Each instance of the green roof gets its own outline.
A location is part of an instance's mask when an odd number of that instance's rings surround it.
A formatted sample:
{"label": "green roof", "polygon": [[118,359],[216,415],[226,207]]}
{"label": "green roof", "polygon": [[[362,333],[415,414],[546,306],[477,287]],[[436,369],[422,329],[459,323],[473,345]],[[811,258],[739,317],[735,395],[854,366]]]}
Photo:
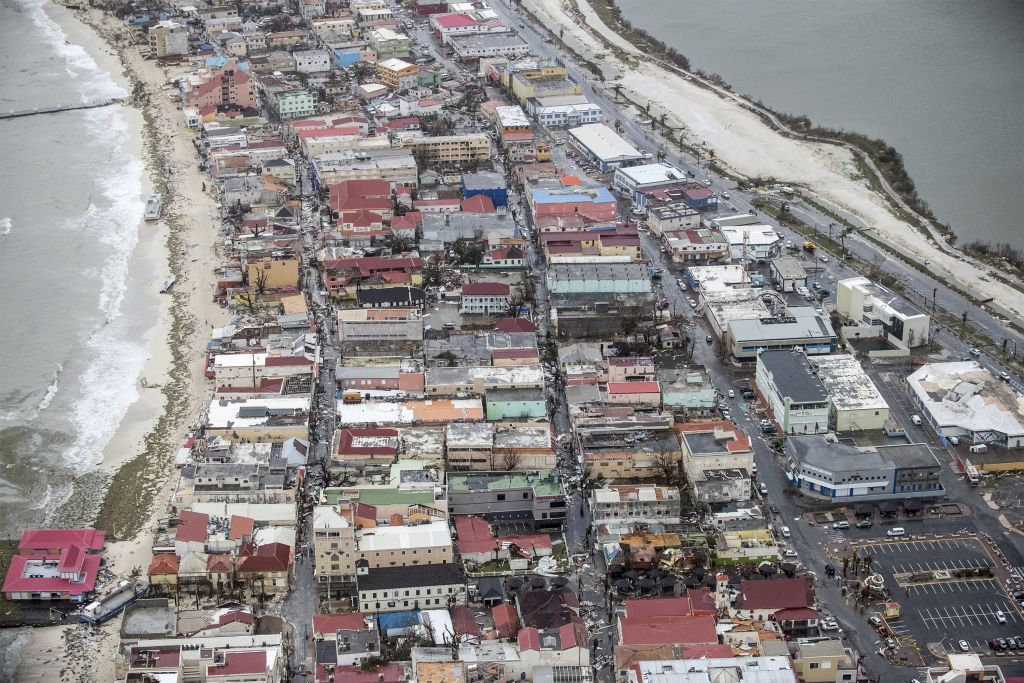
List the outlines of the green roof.
{"label": "green roof", "polygon": [[448,488],[453,491],[468,491],[514,489],[519,488],[532,488],[535,496],[541,497],[559,495],[562,491],[561,486],[552,479],[550,470],[540,470],[529,476],[524,472],[517,471],[511,472],[470,472],[448,473]]}
{"label": "green roof", "polygon": [[[370,488],[357,490],[359,502],[371,505],[383,505],[404,504],[409,505],[420,504],[430,506],[435,504],[433,491],[404,491],[392,488]],[[335,505],[341,497],[342,489],[328,489],[324,491],[325,504]]]}

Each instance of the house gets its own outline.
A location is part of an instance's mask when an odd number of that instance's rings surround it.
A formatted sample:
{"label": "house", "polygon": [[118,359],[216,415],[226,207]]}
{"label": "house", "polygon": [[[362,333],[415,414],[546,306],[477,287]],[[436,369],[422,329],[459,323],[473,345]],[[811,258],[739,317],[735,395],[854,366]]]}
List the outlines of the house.
{"label": "house", "polygon": [[236,571],[238,578],[266,593],[270,594],[287,592],[291,584],[292,550],[288,545],[274,542],[266,544],[254,549],[250,546],[243,546],[238,558]]}
{"label": "house", "polygon": [[174,537],[175,555],[181,558],[193,552],[204,552],[208,535],[209,515],[189,510],[182,510],[179,514]]}
{"label": "house", "polygon": [[457,604],[465,602],[465,579],[460,569],[455,564],[430,564],[432,565],[388,567],[365,570],[357,576],[359,607],[365,613],[395,612],[422,609],[446,609],[451,602]]}
{"label": "house", "polygon": [[[670,222],[675,215],[688,216],[687,211],[695,211],[689,207],[685,209],[669,210],[665,207],[651,207],[648,213],[648,225],[658,225],[662,232],[662,242],[674,262],[685,264],[705,264],[725,261],[730,258],[729,242],[720,230],[697,227],[681,229],[662,228],[663,223]],[[660,220],[662,216],[666,217],[664,221]]]}
{"label": "house", "polygon": [[396,461],[399,447],[399,431],[394,428],[369,428],[347,427],[339,430],[335,433],[331,459],[331,468],[344,470],[388,467]]}
{"label": "house", "polygon": [[794,670],[799,680],[808,683],[851,683],[856,680],[858,672],[857,655],[850,649],[844,647],[843,642],[837,638],[813,641],[797,641],[792,658]]}
{"label": "house", "polygon": [[540,188],[531,190],[528,195],[529,204],[535,221],[545,220],[551,217],[581,215],[585,218],[599,222],[614,222],[617,217],[617,201],[606,187],[590,187],[570,186],[558,189]]}
{"label": "house", "polygon": [[628,405],[643,408],[658,409],[661,404],[661,389],[657,381],[643,381],[613,382],[607,383],[607,402],[611,405]]}
{"label": "house", "polygon": [[301,74],[315,74],[330,71],[332,66],[332,61],[330,52],[326,50],[306,50],[304,51],[296,51],[291,54],[295,60],[295,67],[297,72]]}
{"label": "house", "polygon": [[794,350],[763,350],[758,353],[755,380],[758,393],[766,403],[774,421],[785,434],[809,434],[825,433],[829,428],[829,397],[818,375],[812,372],[808,357]]}
{"label": "house", "polygon": [[[682,201],[654,204],[647,207],[645,221],[652,234],[660,236],[673,233],[701,228],[701,213]],[[712,257],[704,256],[681,260],[712,260]],[[720,234],[719,231],[706,231],[710,233]],[[725,243],[724,237],[721,241]]]}
{"label": "house", "polygon": [[650,614],[645,614],[635,608],[619,618],[618,639],[614,647],[616,669],[624,670],[636,663],[671,656],[674,652],[687,648],[716,646],[719,642],[715,626],[715,617],[710,615],[694,615],[690,612],[679,613],[673,608],[663,615],[659,609]]}
{"label": "house", "polygon": [[68,601],[76,603],[86,602],[93,596],[101,560],[101,553],[105,539],[105,532],[89,529],[54,530],[46,529],[31,529],[23,532],[16,553],[10,557],[2,589],[7,600],[37,600]]}
{"label": "house", "polygon": [[590,661],[590,646],[585,627],[581,623],[575,622],[555,628],[542,629],[527,627],[519,630],[517,637],[522,665],[528,671],[532,671],[535,667],[548,666],[587,666]]}
{"label": "house", "polygon": [[460,313],[472,315],[493,315],[501,313],[505,313],[509,310],[511,299],[511,288],[506,284],[494,282],[477,282],[463,285],[462,290]]}
{"label": "house", "polygon": [[519,616],[514,606],[511,603],[503,602],[492,607],[492,615],[495,626],[495,630],[499,638],[516,638],[520,627]]}
{"label": "house", "polygon": [[750,619],[757,621],[775,620],[787,635],[803,635],[810,629],[817,626],[817,613],[813,608],[813,592],[806,577],[795,577],[758,581],[742,580],[738,594],[734,603],[728,610],[729,614],[735,618]]}
{"label": "house", "polygon": [[492,533],[490,524],[479,516],[455,516],[455,525],[457,538],[456,549],[460,558],[464,563],[468,561],[478,565],[497,560],[528,560],[552,555],[553,548],[549,534],[525,534],[496,536]]}
{"label": "house", "polygon": [[512,246],[505,248],[498,248],[490,250],[485,254],[480,266],[482,268],[492,268],[505,270],[522,269],[526,267],[525,255],[524,250],[517,246]]}

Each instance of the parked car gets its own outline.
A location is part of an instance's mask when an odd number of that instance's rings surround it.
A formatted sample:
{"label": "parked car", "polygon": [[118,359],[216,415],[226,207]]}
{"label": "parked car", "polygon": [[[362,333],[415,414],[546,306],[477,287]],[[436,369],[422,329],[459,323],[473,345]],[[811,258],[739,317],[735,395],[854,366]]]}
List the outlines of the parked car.
{"label": "parked car", "polygon": [[787,549],[782,553],[783,557],[791,558],[798,557],[798,553],[795,550],[791,549]]}
{"label": "parked car", "polygon": [[706,343],[710,343],[709,344],[713,342],[713,339],[711,335],[706,335]]}
{"label": "parked car", "polygon": [[969,643],[965,640],[960,640],[958,643],[959,647],[962,652],[970,652],[970,647]]}
{"label": "parked car", "polygon": [[766,484],[762,483],[760,483],[758,488],[761,495],[767,495],[768,491]]}
{"label": "parked car", "polygon": [[791,536],[791,530],[786,526],[782,526],[780,530],[781,534],[784,538],[790,538]]}
{"label": "parked car", "polygon": [[727,191],[722,191],[721,193],[721,197],[727,200],[730,199],[730,193]]}
{"label": "parked car", "polygon": [[997,618],[998,623],[1003,624],[1007,623],[1007,619],[1005,614],[1001,610],[997,610],[995,614],[996,620]]}
{"label": "parked car", "polygon": [[735,392],[733,389],[729,389],[727,393],[729,399],[735,398]]}
{"label": "parked car", "polygon": [[846,530],[850,528],[850,525],[848,521],[839,521],[832,525],[833,529],[842,530]]}
{"label": "parked car", "polygon": [[894,527],[886,530],[886,535],[890,537],[901,537],[906,535],[906,530],[902,527]]}
{"label": "parked car", "polygon": [[970,348],[969,350],[969,354],[974,357],[978,357],[981,355],[981,351],[977,348]]}
{"label": "parked car", "polygon": [[855,526],[862,529],[871,528],[874,524],[869,520],[862,520],[857,522]]}
{"label": "parked car", "polygon": [[1000,380],[1004,382],[1009,382],[1011,378],[1010,377],[1009,373],[1005,371],[1001,371],[999,375]]}
{"label": "parked car", "polygon": [[819,259],[822,263],[828,263],[830,258],[824,255],[821,255],[820,254]]}

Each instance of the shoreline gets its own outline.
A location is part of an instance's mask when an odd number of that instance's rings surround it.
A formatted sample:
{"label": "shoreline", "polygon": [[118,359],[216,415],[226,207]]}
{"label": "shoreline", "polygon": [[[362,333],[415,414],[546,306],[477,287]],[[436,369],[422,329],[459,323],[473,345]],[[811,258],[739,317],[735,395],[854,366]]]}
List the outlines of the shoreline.
{"label": "shoreline", "polygon": [[[228,320],[228,314],[213,300],[219,223],[217,204],[201,189],[206,179],[199,170],[192,133],[185,128],[180,112],[162,89],[168,75],[154,62],[143,60],[136,47],[123,40],[124,24],[96,9],[69,9],[55,3],[46,7],[52,19],[132,96],[125,106],[133,141],[133,149],[146,165],[144,191],[162,194],[165,210],[160,222],[141,224],[139,243],[132,257],[132,273],[146,275],[143,286],[152,287],[158,309],[154,323],[142,336],[148,356],[137,386],[138,398],[131,404],[104,452],[99,468],[107,486],[94,526],[108,531],[107,562],[114,575],[125,575],[137,568],[144,572],[152,556],[148,535],[166,512],[165,504],[176,484],[173,457],[210,392],[202,369],[207,330]],[[33,641],[24,648],[17,670],[17,680],[55,680],[58,669],[63,680],[112,680],[119,618],[97,631],[75,626],[33,628]],[[162,281],[173,274],[177,284],[168,296],[156,293]]]}
{"label": "shoreline", "polygon": [[522,4],[568,46],[577,62],[596,64],[612,74],[602,83],[610,98],[616,86],[626,99],[643,105],[649,102],[654,119],[664,114],[672,129],[686,131],[688,145],[716,151],[715,161],[746,177],[784,178],[789,184],[801,186],[869,226],[872,238],[886,242],[893,252],[920,265],[927,261],[927,267],[949,282],[962,282],[961,292],[975,299],[992,299],[1003,314],[1020,326],[1024,320],[1024,302],[1018,290],[999,279],[991,264],[981,263],[946,244],[926,241],[916,227],[896,216],[889,197],[878,192],[861,174],[853,151],[830,141],[800,140],[768,125],[754,104],[710,84],[698,83],[699,78],[674,66],[670,69],[652,59],[604,23],[587,0],[577,0],[564,5],[560,0],[527,0]]}

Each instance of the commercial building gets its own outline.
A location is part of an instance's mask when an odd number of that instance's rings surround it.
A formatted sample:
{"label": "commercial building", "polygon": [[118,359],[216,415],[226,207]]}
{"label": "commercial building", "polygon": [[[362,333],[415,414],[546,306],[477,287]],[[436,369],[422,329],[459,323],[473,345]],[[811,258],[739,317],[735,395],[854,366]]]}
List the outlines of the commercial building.
{"label": "commercial building", "polygon": [[657,370],[657,379],[661,386],[663,407],[667,411],[690,418],[708,415],[715,409],[717,394],[710,372],[703,366],[680,368],[665,368]]}
{"label": "commercial building", "polygon": [[377,62],[376,69],[377,75],[380,82],[394,92],[401,92],[418,86],[419,66],[397,58]]}
{"label": "commercial building", "polygon": [[411,42],[408,36],[385,27],[380,27],[370,31],[367,37],[370,45],[375,50],[378,61],[386,61],[392,59],[405,59],[409,57]]}
{"label": "commercial building", "polygon": [[574,437],[588,478],[643,480],[658,478],[665,467],[681,461],[681,456],[678,437],[673,430],[673,418],[669,415],[644,413],[625,416],[580,417],[574,421]]}
{"label": "commercial building", "polygon": [[593,524],[620,523],[638,523],[645,524],[653,522],[665,524],[679,524],[681,511],[679,491],[673,488],[651,485],[613,485],[602,488],[595,489],[592,494]]}
{"label": "commercial building", "polygon": [[[670,202],[662,204],[653,205],[647,208],[646,223],[653,234],[659,236],[665,233],[699,228],[701,224],[701,213],[685,202]],[[719,230],[714,233],[720,234]]]}
{"label": "commercial building", "polygon": [[549,267],[547,275],[548,290],[553,294],[570,294],[583,295],[606,294],[650,294],[652,290],[651,280],[646,267],[640,264],[624,263],[620,264],[556,264]]}
{"label": "commercial building", "polygon": [[796,257],[786,255],[773,258],[770,263],[770,270],[772,282],[784,292],[793,292],[802,287],[806,287],[807,281],[807,275],[801,263]]}
{"label": "commercial building", "polygon": [[665,247],[674,262],[686,264],[712,263],[730,260],[731,250],[728,241],[720,230],[709,228],[698,228],[680,229],[663,227],[667,223],[693,222],[694,217],[690,212],[698,217],[700,212],[688,207],[684,210],[669,209],[665,207],[653,207],[648,214],[648,224],[653,234],[660,234]]}
{"label": "commercial building", "polygon": [[871,379],[854,356],[846,354],[807,356],[807,360],[811,369],[821,381],[829,397],[829,429],[840,432],[874,430],[881,431],[891,414],[887,403]]}
{"label": "commercial building", "polygon": [[473,394],[482,395],[487,391],[497,389],[543,389],[545,380],[542,366],[538,364],[528,365],[478,366],[472,367],[446,367],[436,366],[425,369],[425,386],[428,395]]}
{"label": "commercial building", "polygon": [[305,74],[314,74],[323,73],[331,70],[332,66],[332,62],[331,53],[326,50],[305,50],[292,53],[295,63],[295,68],[298,73]]}
{"label": "commercial building", "polygon": [[533,470],[529,471],[475,472],[448,472],[449,515],[478,515],[489,521],[519,521],[535,527],[559,527],[564,524],[567,508],[565,497],[555,471],[551,470]]}
{"label": "commercial building", "polygon": [[600,106],[591,102],[583,95],[560,95],[562,96],[533,97],[526,102],[527,110],[541,125],[549,127],[578,126],[602,122],[603,112]]}
{"label": "commercial building", "polygon": [[586,158],[605,172],[637,163],[643,159],[643,154],[605,124],[595,123],[577,127],[568,130],[568,135],[571,142]]}
{"label": "commercial building", "polygon": [[782,244],[782,239],[771,226],[763,222],[761,218],[752,214],[740,214],[717,218],[711,221],[712,226],[720,229],[729,242],[733,260],[762,261],[767,261],[777,254]]}
{"label": "commercial building", "polygon": [[731,320],[727,323],[726,342],[733,356],[740,360],[754,360],[759,350],[802,349],[809,355],[832,353],[837,340],[829,319],[826,315],[810,307],[791,307],[780,317]]}
{"label": "commercial building", "polygon": [[311,160],[313,185],[317,188],[337,184],[346,180],[369,179],[385,179],[395,186],[404,186],[415,187],[418,183],[418,177],[416,161],[411,149],[356,149],[340,152],[315,155]]}
{"label": "commercial building", "polygon": [[530,59],[525,59],[519,62],[509,63],[501,73],[502,84],[518,103],[524,104],[531,98],[538,98],[577,95],[582,95],[582,88],[568,77],[565,67],[553,61]]}
{"label": "commercial building", "polygon": [[2,590],[7,600],[53,600],[77,603],[85,602],[93,596],[100,567],[102,550],[106,532],[90,529],[44,530],[27,530],[23,532],[16,553],[9,558]]}
{"label": "commercial building", "polygon": [[755,379],[758,392],[766,403],[772,417],[785,434],[817,434],[829,431],[829,397],[821,381],[811,368],[807,356],[794,350],[767,350],[758,352]]}
{"label": "commercial building", "polygon": [[357,559],[362,561],[371,569],[386,567],[403,567],[447,564],[453,561],[453,545],[447,521],[430,521],[409,525],[390,525],[359,529],[355,535],[355,552]]}
{"label": "commercial building", "polygon": [[721,419],[704,422],[683,423],[675,426],[680,438],[683,465],[697,501],[708,503],[720,503],[750,499],[751,474],[753,467],[753,454],[749,437],[730,422]]}
{"label": "commercial building", "polygon": [[463,604],[465,600],[465,577],[455,564],[435,564],[429,565],[375,568],[357,575],[359,610],[365,613],[379,613],[433,609],[447,609],[449,604]]}
{"label": "commercial building", "polygon": [[318,505],[313,508],[313,529],[314,577],[321,588],[328,588],[350,586],[355,583],[355,526],[342,512],[343,508],[337,505]]}
{"label": "commercial building", "polygon": [[684,171],[667,162],[659,162],[640,165],[616,168],[612,185],[627,196],[633,197],[644,190],[673,185],[686,180],[687,176]]}
{"label": "commercial building", "polygon": [[[988,370],[974,360],[942,363],[931,363],[923,366],[907,377],[906,384],[911,402],[920,409],[920,415],[935,432],[944,446],[952,436],[963,442],[976,445],[983,444],[1008,448],[1024,447],[1024,402],[1008,383],[1000,381]],[[986,468],[998,468],[998,463],[986,464]]]}
{"label": "commercial building", "polygon": [[304,439],[308,436],[310,404],[309,396],[230,400],[222,399],[210,402],[206,410],[204,429],[208,437],[218,436],[228,439],[241,439],[253,442],[267,442],[284,441],[290,438]]}
{"label": "commercial building", "polygon": [[499,33],[479,33],[453,36],[447,41],[456,56],[463,61],[470,61],[482,58],[497,57],[519,57],[530,53],[530,46],[513,32],[501,32]]}
{"label": "commercial building", "polygon": [[786,467],[788,478],[799,493],[814,500],[841,503],[864,501],[901,500],[909,498],[939,498],[946,495],[940,480],[942,466],[928,444],[905,444],[871,447],[862,449],[821,436],[800,436],[787,440],[789,461]]}
{"label": "commercial building", "polygon": [[837,281],[836,312],[846,320],[848,326],[842,330],[845,338],[881,337],[898,346],[905,348],[914,348],[928,343],[930,336],[930,317],[900,298],[892,292],[862,277]]}
{"label": "commercial building", "polygon": [[338,311],[338,323],[339,335],[342,342],[378,341],[423,341],[423,319],[417,309],[349,309]]}
{"label": "commercial building", "polygon": [[552,217],[579,216],[597,222],[607,223],[616,221],[617,215],[617,203],[615,198],[606,187],[585,187],[571,186],[559,189],[540,188],[532,190],[528,196],[535,223]]}
{"label": "commercial building", "polygon": [[217,108],[259,109],[259,101],[256,80],[234,60],[230,60],[221,67],[211,71],[205,79],[200,78],[195,81],[183,81],[185,106],[202,111],[210,107]]}
{"label": "commercial building", "polygon": [[317,112],[317,96],[315,92],[299,88],[275,92],[270,99],[272,111],[280,121],[284,121],[311,116]]}
{"label": "commercial building", "polygon": [[[462,196],[464,200],[476,196],[483,196],[489,198],[494,207],[502,207],[508,204],[507,186],[503,176],[497,173],[486,172],[468,173],[462,174]],[[511,125],[512,121],[506,121]]]}
{"label": "commercial building", "polygon": [[454,165],[488,160],[491,155],[491,141],[487,135],[480,133],[473,133],[461,135],[418,137],[408,137],[403,142],[403,146],[412,149],[414,154],[426,165]]}
{"label": "commercial building", "polygon": [[637,661],[626,670],[629,683],[709,683],[728,680],[739,681],[743,683],[782,683],[797,680],[788,656],[766,656],[768,657],[718,658],[684,658],[669,660]]}

